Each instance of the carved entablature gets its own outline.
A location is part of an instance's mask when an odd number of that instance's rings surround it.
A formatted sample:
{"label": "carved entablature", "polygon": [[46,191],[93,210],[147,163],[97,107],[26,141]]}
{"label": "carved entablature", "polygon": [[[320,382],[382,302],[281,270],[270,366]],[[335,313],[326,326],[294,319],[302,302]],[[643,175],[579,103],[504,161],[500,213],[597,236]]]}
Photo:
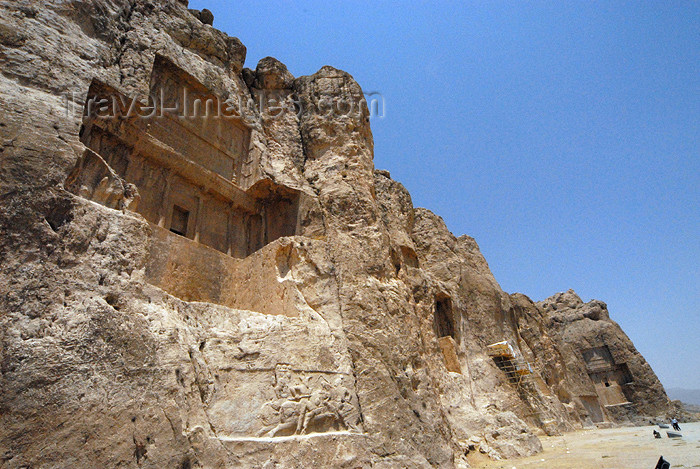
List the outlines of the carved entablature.
{"label": "carved entablature", "polygon": [[244,166],[251,163],[249,159],[250,130],[233,111],[231,107],[190,75],[162,56],[156,56],[151,78],[149,99],[158,105],[157,113],[162,114],[164,118],[150,119],[148,133],[160,141],[188,157],[193,162],[240,186]]}
{"label": "carved entablature", "polygon": [[607,371],[615,368],[615,362],[607,346],[602,346],[588,349],[581,352],[589,372],[594,372]]}
{"label": "carved entablature", "polygon": [[[87,149],[66,182],[66,187],[76,194],[112,208],[133,210],[144,216],[151,224],[238,258],[243,258],[279,237],[297,234],[300,192],[265,179],[255,182],[247,178],[254,164],[249,150],[251,131],[214,93],[164,57],[156,56],[150,84],[151,95],[147,101],[139,101],[98,80],[93,80],[88,92],[80,136]],[[248,190],[240,188],[243,179]]]}

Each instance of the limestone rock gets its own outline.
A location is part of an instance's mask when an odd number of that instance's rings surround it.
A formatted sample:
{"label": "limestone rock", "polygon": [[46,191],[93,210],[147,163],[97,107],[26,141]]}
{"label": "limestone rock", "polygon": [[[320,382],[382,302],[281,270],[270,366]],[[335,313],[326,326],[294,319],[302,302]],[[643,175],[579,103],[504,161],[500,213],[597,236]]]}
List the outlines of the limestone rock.
{"label": "limestone rock", "polygon": [[[668,398],[663,387],[649,365],[618,325],[611,320],[605,303],[595,300],[585,303],[572,290],[555,295],[539,303],[546,319],[545,324],[551,335],[561,344],[565,344],[576,352],[567,357],[570,364],[576,362],[576,368],[583,371],[593,384],[594,392],[590,392],[590,383],[585,390],[577,385],[570,390],[582,396],[582,402],[593,422],[607,419],[618,422],[628,420],[639,423],[647,423],[643,416],[663,416],[670,410]],[[599,415],[599,407],[604,415]]]}
{"label": "limestone rock", "polygon": [[586,424],[624,422],[673,410],[656,376],[599,302],[584,303],[571,291],[540,302],[503,292],[473,238],[451,234],[440,216],[413,206],[409,192],[386,171],[375,171],[368,109],[360,86],[348,73],[326,66],[311,76],[293,77],[281,62],[263,58],[254,71],[242,68],[247,51],[241,42],[210,26],[214,18],[203,10],[193,15],[184,0],[119,0],[23,2],[0,0],[0,365],[0,466],[9,468],[92,467],[465,467],[474,451],[498,458],[532,454],[542,449],[536,434],[564,432]]}
{"label": "limestone rock", "polygon": [[274,90],[277,89],[288,89],[292,86],[294,78],[292,74],[287,69],[287,67],[276,59],[271,57],[267,57],[260,60],[257,65],[255,72],[255,79],[254,86],[260,89]]}
{"label": "limestone rock", "polygon": [[203,24],[208,25],[213,25],[214,18],[213,14],[210,10],[206,9],[199,10],[192,9],[187,10],[196,18],[200,20]]}

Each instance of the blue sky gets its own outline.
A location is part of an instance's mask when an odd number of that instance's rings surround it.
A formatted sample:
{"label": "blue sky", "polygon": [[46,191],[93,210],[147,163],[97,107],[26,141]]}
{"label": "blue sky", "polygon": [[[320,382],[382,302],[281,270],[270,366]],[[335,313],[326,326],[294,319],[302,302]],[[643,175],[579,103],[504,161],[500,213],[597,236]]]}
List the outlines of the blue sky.
{"label": "blue sky", "polygon": [[430,3],[297,1],[241,2],[190,0],[190,8],[209,8],[215,15],[214,26],[240,38],[248,49],[246,66],[252,68],[265,56],[277,57],[297,76],[311,74],[327,63],[351,73],[366,92],[380,92],[386,105],[384,118],[372,118],[376,167],[387,170],[412,193],[414,205],[426,207],[442,216],[453,233],[474,236],[504,291],[525,293],[536,301],[572,287],[585,300],[602,299],[667,387],[700,388],[700,47],[700,2],[452,2]]}

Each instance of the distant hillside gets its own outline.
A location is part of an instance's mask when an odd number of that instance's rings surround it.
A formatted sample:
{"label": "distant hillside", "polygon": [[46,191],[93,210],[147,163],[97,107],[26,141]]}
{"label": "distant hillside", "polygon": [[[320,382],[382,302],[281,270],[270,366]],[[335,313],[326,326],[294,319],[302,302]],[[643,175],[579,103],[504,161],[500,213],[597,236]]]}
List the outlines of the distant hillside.
{"label": "distant hillside", "polygon": [[700,389],[690,389],[672,388],[668,388],[667,391],[668,396],[673,400],[679,400],[687,404],[698,405],[700,406]]}

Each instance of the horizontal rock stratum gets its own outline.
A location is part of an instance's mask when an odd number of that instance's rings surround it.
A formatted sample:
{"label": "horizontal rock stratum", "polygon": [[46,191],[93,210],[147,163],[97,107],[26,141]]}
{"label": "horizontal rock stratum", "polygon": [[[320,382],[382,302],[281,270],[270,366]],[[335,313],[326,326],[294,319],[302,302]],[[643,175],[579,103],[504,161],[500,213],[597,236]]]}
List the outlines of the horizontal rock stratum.
{"label": "horizontal rock stratum", "polygon": [[473,451],[503,458],[532,454],[542,449],[537,434],[555,434],[594,424],[614,424],[661,416],[672,410],[659,380],[599,300],[585,303],[571,290],[536,304],[523,295],[503,293],[473,238],[452,236],[439,216],[413,206],[408,192],[385,171],[374,170],[369,113],[361,88],[348,73],[326,66],[313,75],[294,78],[280,61],[265,57],[254,70],[244,68],[245,46],[214,27],[211,11],[188,10],[186,2],[129,0],[1,1],[0,25],[0,468],[35,468],[466,467]]}

